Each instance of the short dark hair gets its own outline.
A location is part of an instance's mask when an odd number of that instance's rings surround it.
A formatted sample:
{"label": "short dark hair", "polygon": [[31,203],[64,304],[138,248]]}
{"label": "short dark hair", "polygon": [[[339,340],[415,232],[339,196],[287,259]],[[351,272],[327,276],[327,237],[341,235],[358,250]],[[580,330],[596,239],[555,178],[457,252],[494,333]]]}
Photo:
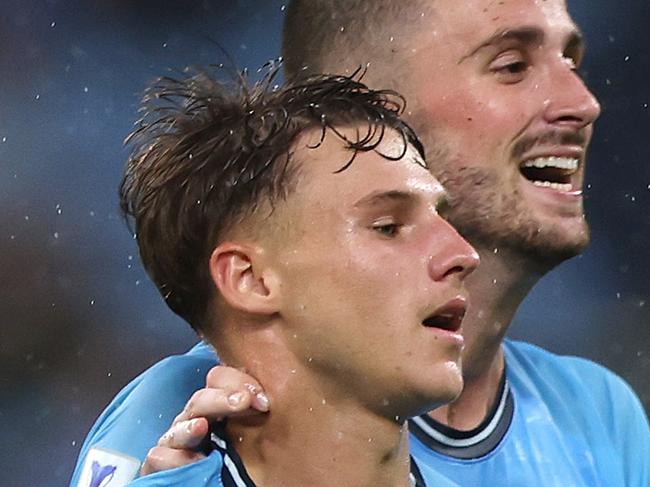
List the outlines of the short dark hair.
{"label": "short dark hair", "polygon": [[[404,44],[404,39],[415,27],[422,14],[424,7],[433,4],[432,0],[291,0],[287,8],[284,23],[282,49],[285,74],[288,79],[318,73],[336,72],[343,73],[342,66],[353,69],[368,62],[380,60],[384,63],[394,65],[393,59],[397,46]],[[371,68],[370,73],[374,77],[377,72]]]}
{"label": "short dark hair", "polygon": [[[292,146],[302,132],[314,128],[335,133],[351,151],[352,156],[342,170],[350,164],[358,152],[376,150],[387,127],[396,130],[405,142],[412,144],[423,155],[422,146],[410,127],[399,118],[405,106],[403,98],[393,91],[368,89],[361,81],[362,72],[349,76],[319,75],[280,87],[272,83],[279,69],[271,67],[262,80],[252,85],[247,80],[244,72],[220,82],[217,66],[186,71],[177,78],[163,77],[151,84],[143,96],[141,107],[143,116],[127,140],[132,149],[120,187],[120,201],[123,214],[135,232],[143,264],[170,308],[186,320],[199,333],[207,328],[209,303],[216,289],[210,278],[208,263],[211,253],[225,233],[254,213],[261,203],[273,205],[288,195],[296,181],[295,163],[291,162]],[[356,140],[347,139],[336,127],[365,124],[369,130],[359,130]]]}

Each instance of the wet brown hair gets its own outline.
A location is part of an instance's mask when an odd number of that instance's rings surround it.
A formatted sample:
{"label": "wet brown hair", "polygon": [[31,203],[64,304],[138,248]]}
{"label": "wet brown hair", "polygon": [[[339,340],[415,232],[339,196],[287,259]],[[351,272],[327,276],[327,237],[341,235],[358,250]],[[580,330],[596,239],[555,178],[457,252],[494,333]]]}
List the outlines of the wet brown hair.
{"label": "wet brown hair", "polygon": [[[299,179],[296,168],[299,164],[291,160],[293,143],[303,131],[313,129],[335,133],[352,153],[350,159],[342,164],[340,171],[349,166],[358,152],[376,150],[387,128],[396,130],[403,140],[413,145],[423,155],[422,146],[410,127],[399,118],[405,106],[402,97],[393,91],[368,89],[360,80],[361,71],[350,76],[318,75],[281,86],[273,85],[278,69],[277,65],[270,68],[261,81],[251,84],[242,73],[222,81],[217,67],[188,70],[177,77],[163,77],[152,83],[143,96],[141,107],[142,117],[127,140],[131,152],[119,190],[121,208],[136,236],[143,264],[170,308],[185,319],[198,333],[208,326],[208,305],[216,290],[209,273],[208,261],[212,252],[226,232],[252,215],[259,206],[271,207],[288,196]],[[356,139],[347,138],[338,128],[351,125],[358,127]]]}

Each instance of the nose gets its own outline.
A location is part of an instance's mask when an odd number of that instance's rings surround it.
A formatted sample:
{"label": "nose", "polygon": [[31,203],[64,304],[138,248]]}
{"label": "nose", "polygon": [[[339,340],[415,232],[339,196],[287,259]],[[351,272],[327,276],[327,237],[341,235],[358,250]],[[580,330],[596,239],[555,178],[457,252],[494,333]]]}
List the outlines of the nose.
{"label": "nose", "polygon": [[475,249],[462,237],[458,233],[449,223],[441,219],[440,223],[433,236],[435,250],[431,254],[429,258],[429,269],[430,277],[435,281],[442,281],[454,277],[463,280],[476,269],[480,261],[479,256]]}
{"label": "nose", "polygon": [[561,60],[554,69],[549,71],[550,83],[550,92],[545,104],[545,114],[546,122],[553,125],[570,128],[581,129],[593,123],[599,117],[601,110],[600,104],[571,66],[567,65],[566,61]]}

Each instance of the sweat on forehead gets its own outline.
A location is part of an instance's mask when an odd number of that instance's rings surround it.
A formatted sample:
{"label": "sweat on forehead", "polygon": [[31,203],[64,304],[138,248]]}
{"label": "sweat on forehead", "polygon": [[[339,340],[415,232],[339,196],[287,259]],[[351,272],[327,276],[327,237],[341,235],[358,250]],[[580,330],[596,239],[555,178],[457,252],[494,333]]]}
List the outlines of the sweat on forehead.
{"label": "sweat on forehead", "polygon": [[[167,77],[157,80],[146,90],[141,107],[142,117],[127,140],[132,149],[120,188],[121,208],[134,227],[143,263],[170,307],[196,328],[200,330],[212,286],[206,262],[218,239],[258,208],[273,208],[274,203],[288,195],[294,183],[293,165],[289,163],[294,143],[301,133],[313,128],[339,136],[353,157],[355,153],[375,150],[389,128],[423,152],[415,133],[399,118],[405,103],[396,92],[371,90],[359,81],[358,72],[353,76],[318,75],[285,86],[273,86],[277,66],[259,82],[251,86],[242,75],[225,82],[211,69],[186,71],[177,79]],[[356,126],[359,137],[349,138],[337,129],[342,126]]]}

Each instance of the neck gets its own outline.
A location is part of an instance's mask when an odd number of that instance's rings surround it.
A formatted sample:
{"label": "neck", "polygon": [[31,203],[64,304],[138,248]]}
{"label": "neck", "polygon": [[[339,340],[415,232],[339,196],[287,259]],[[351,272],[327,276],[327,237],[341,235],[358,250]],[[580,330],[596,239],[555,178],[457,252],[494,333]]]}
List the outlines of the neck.
{"label": "neck", "polygon": [[[262,346],[250,342],[245,346],[255,351],[258,360],[262,349],[269,360],[250,361],[248,369],[264,386],[272,405],[270,414],[262,416],[231,418],[227,424],[227,431],[250,476],[259,487],[352,485],[363,487],[409,487],[410,460],[405,422],[398,422],[392,417],[381,416],[361,404],[348,394],[336,394],[331,385],[318,383],[308,369],[267,342]],[[254,365],[265,363],[264,367]]]}
{"label": "neck", "polygon": [[496,254],[493,249],[479,249],[481,264],[479,269],[468,278],[467,285],[471,298],[470,308],[463,322],[463,332],[465,339],[465,348],[463,352],[463,368],[464,388],[460,396],[454,402],[430,412],[430,416],[439,422],[456,429],[468,431],[479,426],[492,409],[497,399],[499,383],[504,371],[504,360],[502,346],[503,339],[519,306],[530,290],[545,273],[542,269],[531,269],[529,261],[517,254],[501,248]]}

